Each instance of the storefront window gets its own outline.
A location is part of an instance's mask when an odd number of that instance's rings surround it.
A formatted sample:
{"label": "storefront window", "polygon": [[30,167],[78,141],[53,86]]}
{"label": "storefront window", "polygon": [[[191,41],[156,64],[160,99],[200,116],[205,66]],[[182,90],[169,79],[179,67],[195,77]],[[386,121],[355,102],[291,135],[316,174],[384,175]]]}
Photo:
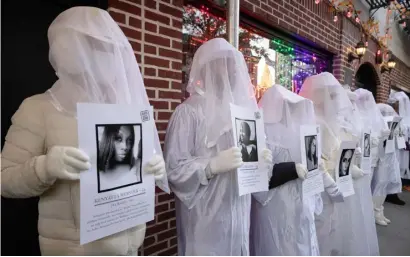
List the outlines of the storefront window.
{"label": "storefront window", "polygon": [[[313,54],[299,47],[293,47],[286,42],[275,38],[269,39],[260,35],[254,28],[245,28],[241,27],[239,38],[239,49],[243,54],[248,66],[249,73],[257,98],[260,98],[265,90],[275,84],[279,84],[297,93],[306,77],[326,70],[328,66],[328,61]],[[224,17],[218,17],[210,13],[209,8],[204,6],[198,8],[191,6],[184,7],[183,22],[183,52],[184,56],[183,65],[183,92],[185,97],[189,96],[185,91],[189,78],[189,73],[195,51],[205,42],[213,38],[220,37],[226,38],[226,22]]]}

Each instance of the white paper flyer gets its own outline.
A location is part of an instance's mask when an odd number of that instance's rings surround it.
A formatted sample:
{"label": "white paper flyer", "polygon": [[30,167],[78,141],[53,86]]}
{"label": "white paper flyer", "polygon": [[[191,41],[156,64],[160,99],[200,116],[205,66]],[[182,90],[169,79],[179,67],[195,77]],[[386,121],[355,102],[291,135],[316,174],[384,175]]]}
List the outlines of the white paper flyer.
{"label": "white paper flyer", "polygon": [[337,165],[335,168],[336,170],[335,175],[336,173],[336,182],[338,185],[339,189],[343,194],[344,198],[355,194],[352,180],[352,176],[350,173],[350,168],[352,160],[353,159],[356,146],[356,143],[352,141],[343,141],[340,148],[339,153],[339,157]]}
{"label": "white paper flyer", "polygon": [[81,174],[80,181],[80,244],[85,244],[153,220],[155,204],[155,184],[154,177],[143,172],[144,164],[153,156],[153,110],[151,106],[122,105],[112,104],[91,104],[79,103],[77,106],[79,147],[89,155],[90,159],[91,169]]}
{"label": "white paper flyer", "polygon": [[386,154],[394,152],[396,148],[395,138],[394,134],[397,128],[398,129],[399,129],[398,125],[402,118],[401,117],[397,117],[389,116],[388,117],[384,117],[385,121],[387,121],[390,130],[390,134],[386,142],[385,152]]}
{"label": "white paper flyer", "polygon": [[371,163],[372,159],[371,154],[371,132],[372,131],[368,130],[363,133],[362,138],[361,146],[362,152],[361,161],[360,166],[364,173],[366,174],[370,174],[371,172]]}
{"label": "white paper flyer", "polygon": [[321,151],[320,147],[321,145],[319,141],[320,137],[320,127],[313,125],[301,125],[300,130],[301,156],[302,164],[306,166],[308,171],[307,178],[303,181],[302,185],[303,189],[303,200],[324,191],[323,177],[319,170],[319,158],[321,155]]}
{"label": "white paper flyer", "polygon": [[243,195],[253,193],[255,192],[268,191],[268,166],[263,164],[262,152],[266,147],[266,141],[264,129],[263,114],[262,110],[258,110],[256,111],[244,108],[231,104],[231,116],[233,131],[233,135],[236,146],[240,148],[242,153],[242,158],[244,163],[241,167],[237,169],[237,184],[238,182],[239,195]]}

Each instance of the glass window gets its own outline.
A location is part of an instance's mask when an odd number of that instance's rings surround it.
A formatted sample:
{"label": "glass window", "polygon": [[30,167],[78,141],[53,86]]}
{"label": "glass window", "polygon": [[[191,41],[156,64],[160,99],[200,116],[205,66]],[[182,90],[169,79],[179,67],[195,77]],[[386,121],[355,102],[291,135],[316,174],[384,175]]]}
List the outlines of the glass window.
{"label": "glass window", "polygon": [[[274,38],[270,39],[260,35],[254,28],[241,27],[239,38],[239,49],[243,54],[247,64],[249,73],[252,83],[255,87],[255,94],[259,99],[265,90],[275,84],[279,84],[297,93],[306,77],[327,70],[328,64],[328,60],[323,59],[308,51],[299,47],[293,47],[285,41]],[[186,99],[189,95],[185,89],[189,79],[189,73],[195,51],[205,42],[213,38],[220,37],[226,38],[226,22],[224,17],[218,17],[210,13],[209,7],[203,6],[199,8],[191,6],[185,6],[183,16],[183,85],[182,90]]]}

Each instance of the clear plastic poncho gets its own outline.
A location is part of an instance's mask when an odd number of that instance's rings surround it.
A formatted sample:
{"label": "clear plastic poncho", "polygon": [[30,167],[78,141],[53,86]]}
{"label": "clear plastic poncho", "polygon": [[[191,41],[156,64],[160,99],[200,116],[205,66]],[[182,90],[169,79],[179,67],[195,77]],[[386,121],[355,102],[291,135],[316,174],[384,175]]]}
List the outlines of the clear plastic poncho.
{"label": "clear plastic poncho", "polygon": [[206,174],[210,160],[220,152],[235,146],[232,134],[229,103],[257,109],[257,105],[253,93],[248,71],[243,55],[225,40],[217,37],[205,43],[196,52],[191,70],[189,90],[192,94],[187,100],[177,107],[170,120],[167,131],[165,147],[165,154],[168,177],[172,190],[175,194],[179,255],[249,255],[249,235],[251,200],[251,195],[239,196],[236,181],[236,174],[235,170],[216,175],[208,181]]}
{"label": "clear plastic poncho", "polygon": [[[50,95],[54,106],[60,111],[76,118],[77,108],[77,103],[133,104],[148,106],[149,102],[139,68],[132,48],[126,37],[109,13],[101,9],[92,7],[74,7],[62,13],[53,21],[48,30],[48,37],[50,49],[49,54],[49,60],[55,71],[58,79],[52,87],[45,93]],[[154,141],[155,153],[162,155],[161,148],[156,127],[154,127]],[[162,181],[156,183],[165,191],[169,191],[166,176]]]}
{"label": "clear plastic poncho", "polygon": [[[373,196],[385,196],[391,194],[400,193],[402,188],[400,187],[402,186],[400,176],[400,167],[398,157],[398,150],[391,153],[386,154],[384,145],[385,143],[383,141],[379,148],[379,153],[380,159],[378,164],[374,171],[372,182],[372,190]],[[397,114],[391,106],[386,104],[377,104],[380,111],[384,118],[398,116]],[[385,120],[386,126],[388,126],[386,121]]]}
{"label": "clear plastic poncho", "polygon": [[[402,92],[396,92],[391,94],[390,97],[398,101],[399,103],[399,114],[403,119],[400,124],[401,132],[400,134],[404,137],[405,141],[409,141],[410,133],[410,102],[409,98],[406,93]],[[410,162],[410,157],[409,150],[401,149],[399,151],[400,169],[401,177],[404,179],[410,179],[410,166],[409,168]]]}
{"label": "clear plastic poncho", "polygon": [[[360,133],[355,129],[353,116],[352,118],[353,107],[347,92],[331,73],[325,72],[320,74],[308,77],[305,81],[299,94],[313,101],[317,123],[321,126],[321,135],[322,157],[324,161],[326,170],[335,180],[335,167],[337,162],[340,143],[345,140],[354,141],[358,142]],[[354,255],[354,244],[349,238],[354,235],[359,235],[361,228],[352,228],[353,217],[361,212],[353,210],[354,203],[350,196],[345,198],[345,202],[333,202],[330,196],[325,192],[322,193],[323,205],[323,212],[315,217],[316,226],[321,255]]]}
{"label": "clear plastic poncho", "polygon": [[[302,199],[302,180],[297,179],[266,192],[254,193],[252,201],[250,243],[251,255],[262,256],[303,255],[319,255],[319,251],[314,220],[314,212],[318,213],[322,212],[322,204],[320,195],[306,199]],[[267,136],[267,144],[273,154],[273,163],[290,162],[301,163],[300,138],[300,125],[315,125],[313,105],[311,101],[297,95],[279,85],[274,85],[265,92],[259,103],[264,112],[265,132]]]}

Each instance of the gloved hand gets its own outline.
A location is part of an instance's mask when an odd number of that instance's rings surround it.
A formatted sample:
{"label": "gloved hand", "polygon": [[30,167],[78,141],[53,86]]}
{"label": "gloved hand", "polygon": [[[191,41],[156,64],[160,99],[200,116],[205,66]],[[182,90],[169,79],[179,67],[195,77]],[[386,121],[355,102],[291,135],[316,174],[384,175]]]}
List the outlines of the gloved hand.
{"label": "gloved hand", "polygon": [[355,150],[354,154],[355,158],[355,160],[358,162],[356,163],[361,163],[362,153],[361,147],[357,147]]}
{"label": "gloved hand", "polygon": [[364,173],[362,169],[360,169],[357,165],[353,165],[353,163],[350,168],[350,173],[351,171],[352,177],[353,179],[357,179],[363,177],[364,175]]}
{"label": "gloved hand", "polygon": [[91,166],[89,162],[89,158],[88,155],[79,149],[73,147],[55,146],[50,149],[50,151],[45,155],[41,156],[37,158],[35,170],[39,178],[42,182],[51,184],[55,182],[56,179],[69,180],[78,180],[80,177],[80,172],[84,171],[89,170]]}
{"label": "gloved hand", "polygon": [[160,155],[154,155],[146,165],[144,170],[145,170],[146,173],[155,175],[154,176],[155,180],[162,180],[165,175],[166,172],[165,167],[165,163],[164,158]]}
{"label": "gloved hand", "polygon": [[336,183],[332,177],[326,172],[324,172],[323,175],[324,188],[327,194],[329,195],[333,202],[344,202],[344,198],[342,193],[339,189]]}
{"label": "gloved hand", "polygon": [[217,156],[212,158],[209,164],[210,171],[212,175],[214,175],[230,171],[238,168],[243,165],[242,159],[242,155],[241,150],[237,147],[233,147],[229,149],[224,151],[219,152]]}
{"label": "gloved hand", "polygon": [[268,171],[268,178],[271,178],[272,174],[273,164],[273,158],[272,153],[269,149],[265,148],[267,149],[263,149],[262,153],[263,159],[264,162]]}
{"label": "gloved hand", "polygon": [[376,137],[371,137],[371,147],[377,147],[379,144],[379,139]]}
{"label": "gloved hand", "polygon": [[307,168],[302,164],[298,163],[294,166],[296,166],[296,171],[297,173],[299,178],[303,180],[306,179],[308,172]]}

